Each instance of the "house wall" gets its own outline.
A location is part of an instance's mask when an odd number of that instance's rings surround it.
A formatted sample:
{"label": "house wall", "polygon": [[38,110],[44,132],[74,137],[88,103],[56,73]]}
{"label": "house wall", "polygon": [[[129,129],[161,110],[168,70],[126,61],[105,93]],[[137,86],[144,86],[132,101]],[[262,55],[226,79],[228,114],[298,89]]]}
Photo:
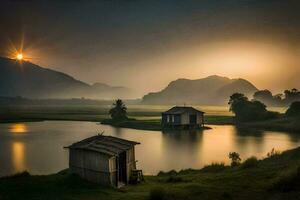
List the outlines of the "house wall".
{"label": "house wall", "polygon": [[70,150],[69,159],[69,167],[72,173],[76,173],[77,174],[84,179],[85,179],[92,182],[99,183],[105,185],[110,185],[112,184],[112,180],[110,171],[109,166],[109,157],[105,155],[95,152],[91,151],[87,151],[75,149],[68,149]]}
{"label": "house wall", "polygon": [[166,114],[162,114],[162,124],[165,125],[180,125],[181,123],[181,115],[177,114],[176,115]]}
{"label": "house wall", "polygon": [[181,116],[181,124],[184,125],[188,125],[190,123],[189,118],[190,114],[196,114],[197,116],[197,124],[201,124],[199,125],[203,124],[203,119],[204,121],[203,114],[199,112],[192,112],[194,113],[190,112],[185,112],[187,113],[183,113]]}
{"label": "house wall", "polygon": [[203,125],[204,123],[204,114],[202,113],[197,113],[197,124]]}

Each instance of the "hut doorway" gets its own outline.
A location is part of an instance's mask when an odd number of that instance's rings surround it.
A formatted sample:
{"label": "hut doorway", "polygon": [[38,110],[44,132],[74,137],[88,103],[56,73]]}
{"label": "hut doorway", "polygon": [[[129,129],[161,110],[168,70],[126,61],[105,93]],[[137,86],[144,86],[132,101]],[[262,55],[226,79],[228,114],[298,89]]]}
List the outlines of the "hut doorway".
{"label": "hut doorway", "polygon": [[189,120],[190,124],[197,124],[197,115],[196,114],[192,114],[190,115],[189,116]]}
{"label": "hut doorway", "polygon": [[126,151],[123,152],[119,154],[118,165],[118,182],[125,183],[127,183],[127,170],[126,161],[127,163],[126,155]]}

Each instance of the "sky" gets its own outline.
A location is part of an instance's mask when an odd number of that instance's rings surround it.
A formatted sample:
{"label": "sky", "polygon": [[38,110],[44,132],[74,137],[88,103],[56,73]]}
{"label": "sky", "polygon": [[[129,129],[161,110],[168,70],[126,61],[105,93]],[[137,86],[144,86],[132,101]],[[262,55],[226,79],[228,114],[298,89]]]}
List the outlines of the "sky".
{"label": "sky", "polygon": [[154,0],[150,1],[134,0],[92,0],[88,1],[78,0],[55,1],[13,0],[2,0],[0,8],[0,56],[12,57],[16,51],[21,49],[26,59],[41,66],[64,72],[90,84],[99,82],[132,88],[136,91],[137,96],[141,96],[146,93],[163,89],[171,81],[179,78],[198,79],[214,74],[234,78],[243,78],[248,80],[260,89],[269,89],[275,93],[290,88],[300,88],[300,1],[296,0],[175,0]]}

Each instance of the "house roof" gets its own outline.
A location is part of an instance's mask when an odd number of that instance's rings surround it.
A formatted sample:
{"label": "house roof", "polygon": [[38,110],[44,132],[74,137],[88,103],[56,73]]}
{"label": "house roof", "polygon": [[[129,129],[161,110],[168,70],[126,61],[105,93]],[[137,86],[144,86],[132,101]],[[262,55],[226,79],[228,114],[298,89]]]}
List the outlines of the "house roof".
{"label": "house roof", "polygon": [[73,149],[78,149],[92,151],[107,155],[108,156],[112,157],[117,155],[124,151],[131,149],[134,145],[140,144],[140,143],[123,139],[111,136],[96,135],[78,142],[74,143],[66,148]]}
{"label": "house roof", "polygon": [[173,107],[170,109],[162,113],[165,114],[181,114],[187,112],[198,112],[203,113],[205,112],[196,109],[192,107],[180,106],[177,106]]}

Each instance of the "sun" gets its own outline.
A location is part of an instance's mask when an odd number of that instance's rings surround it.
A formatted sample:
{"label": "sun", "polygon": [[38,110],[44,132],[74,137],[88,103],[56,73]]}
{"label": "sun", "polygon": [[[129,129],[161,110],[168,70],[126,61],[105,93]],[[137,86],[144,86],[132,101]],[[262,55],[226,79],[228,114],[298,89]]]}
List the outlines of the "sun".
{"label": "sun", "polygon": [[22,53],[18,53],[16,57],[17,60],[23,60],[23,54]]}

